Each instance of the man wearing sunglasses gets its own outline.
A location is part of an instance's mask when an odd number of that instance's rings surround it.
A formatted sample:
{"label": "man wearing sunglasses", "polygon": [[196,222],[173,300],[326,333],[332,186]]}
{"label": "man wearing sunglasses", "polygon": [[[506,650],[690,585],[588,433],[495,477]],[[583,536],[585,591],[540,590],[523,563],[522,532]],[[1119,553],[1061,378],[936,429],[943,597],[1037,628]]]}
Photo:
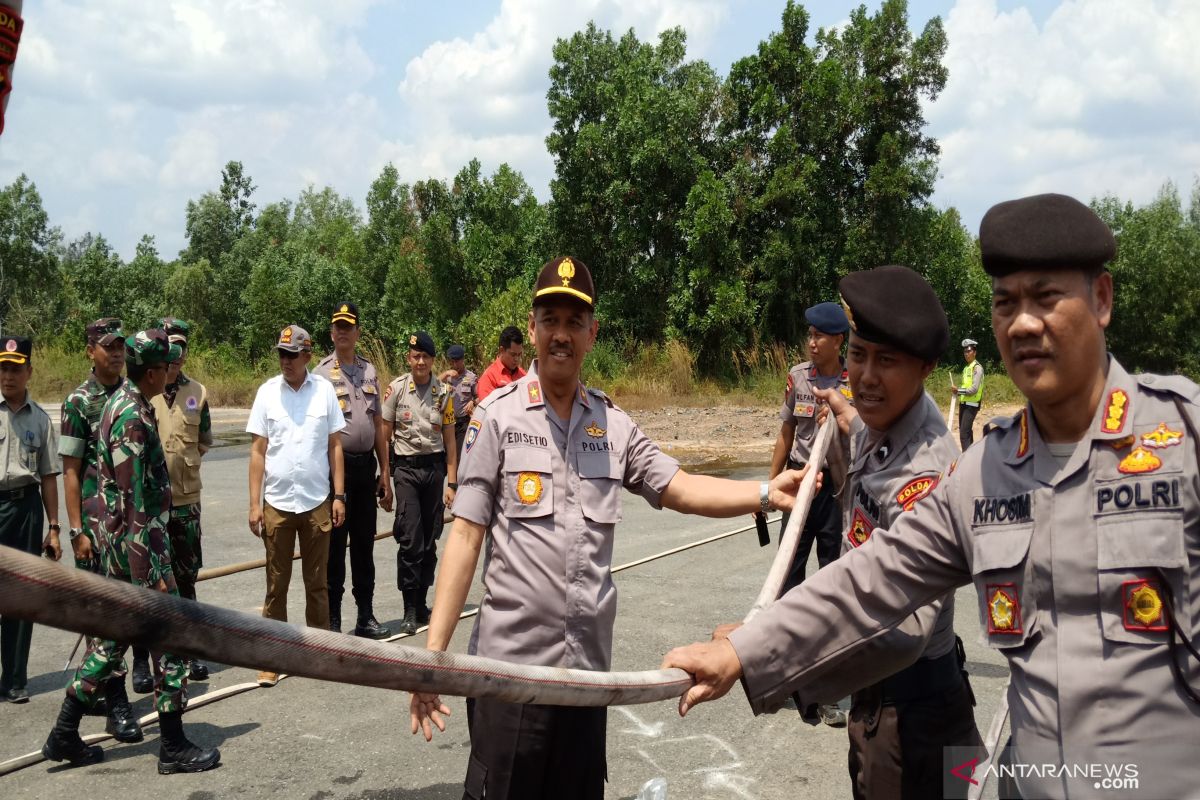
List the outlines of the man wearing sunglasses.
{"label": "man wearing sunglasses", "polygon": [[[329,612],[327,586],[328,536],[345,518],[345,488],[341,430],[346,426],[333,385],[326,379],[307,370],[313,344],[308,332],[295,324],[281,330],[276,346],[281,374],[268,380],[258,389],[246,429],[253,437],[249,470],[249,526],[252,533],[264,541],[267,563],[267,590],[262,616],[287,622],[287,596],[294,551],[298,539],[306,594],[306,624],[311,627],[329,629]],[[262,670],[257,678],[261,686],[274,686],[279,674]],[[330,504],[330,485],[334,494]]]}

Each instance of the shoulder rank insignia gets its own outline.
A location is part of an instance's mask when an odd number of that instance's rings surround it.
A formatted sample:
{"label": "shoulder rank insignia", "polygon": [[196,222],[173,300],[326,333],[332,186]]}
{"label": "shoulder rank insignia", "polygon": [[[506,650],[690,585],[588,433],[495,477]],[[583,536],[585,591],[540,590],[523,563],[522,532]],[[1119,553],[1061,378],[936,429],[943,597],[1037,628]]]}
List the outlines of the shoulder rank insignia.
{"label": "shoulder rank insignia", "polygon": [[989,584],[986,587],[988,616],[988,634],[1022,634],[1023,630],[1018,594],[1014,584]]}
{"label": "shoulder rank insignia", "polygon": [[478,420],[471,420],[466,431],[464,443],[464,452],[469,451],[476,440],[481,427],[481,422]]}
{"label": "shoulder rank insignia", "polygon": [[542,402],[540,391],[540,387],[538,381],[532,381],[527,385],[528,403],[538,403]]}
{"label": "shoulder rank insignia", "polygon": [[600,428],[594,420],[593,420],[589,426],[584,430],[591,438],[602,438],[606,433],[606,429]]}
{"label": "shoulder rank insignia", "polygon": [[339,407],[341,411],[345,412],[348,408],[348,404],[347,400],[343,397],[339,397],[338,400]]}
{"label": "shoulder rank insignia", "polygon": [[387,401],[392,393],[392,386],[390,383],[386,388],[383,397],[383,401]]}
{"label": "shoulder rank insignia", "polygon": [[848,400],[853,400],[853,394],[851,389],[847,386],[842,386],[839,390],[842,395]]}
{"label": "shoulder rank insignia", "polygon": [[855,508],[853,513],[852,520],[847,537],[852,546],[856,548],[861,546],[869,539],[874,527],[859,508]]}
{"label": "shoulder rank insignia", "polygon": [[534,472],[522,472],[518,475],[516,488],[518,499],[522,504],[529,505],[535,504],[542,498],[543,488],[541,474]]}
{"label": "shoulder rank insignia", "polygon": [[1122,389],[1114,389],[1109,395],[1107,407],[1101,423],[1101,430],[1105,433],[1119,433],[1123,429],[1127,415],[1129,400],[1128,396]]}
{"label": "shoulder rank insignia", "polygon": [[1123,620],[1125,629],[1139,631],[1167,631],[1169,627],[1157,580],[1132,580],[1122,583]]}
{"label": "shoulder rank insignia", "polygon": [[1028,408],[1022,410],[1020,418],[1018,445],[1016,457],[1021,458],[1028,454],[1029,448],[1029,428],[1028,417],[1029,415]]}
{"label": "shoulder rank insignia", "polygon": [[1184,436],[1183,431],[1178,431],[1169,429],[1165,422],[1159,424],[1155,430],[1141,435],[1141,446],[1153,448],[1164,448],[1180,444]]}
{"label": "shoulder rank insignia", "polygon": [[1142,446],[1138,446],[1121,460],[1118,466],[1120,472],[1126,474],[1141,474],[1156,471],[1162,466],[1162,461],[1154,453]]}
{"label": "shoulder rank insignia", "polygon": [[794,380],[791,374],[789,372],[787,379],[785,389],[785,397],[790,394],[791,394],[794,388]]}
{"label": "shoulder rank insignia", "polygon": [[928,496],[937,485],[940,479],[940,475],[922,477],[912,481],[903,487],[896,496],[896,501],[905,512],[912,510],[918,502]]}

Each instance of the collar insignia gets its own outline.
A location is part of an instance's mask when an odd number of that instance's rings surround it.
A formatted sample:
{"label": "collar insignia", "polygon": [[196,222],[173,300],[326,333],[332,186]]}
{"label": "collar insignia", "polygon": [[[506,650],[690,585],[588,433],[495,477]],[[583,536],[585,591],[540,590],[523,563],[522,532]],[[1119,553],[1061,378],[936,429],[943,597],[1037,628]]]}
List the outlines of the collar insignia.
{"label": "collar insignia", "polygon": [[1128,411],[1129,397],[1122,389],[1114,389],[1109,396],[1106,411],[1101,423],[1101,432],[1110,434],[1121,432],[1124,426]]}
{"label": "collar insignia", "polygon": [[1029,427],[1028,418],[1029,414],[1028,407],[1022,410],[1020,419],[1018,448],[1016,454],[1016,458],[1022,458],[1028,454],[1029,448]]}
{"label": "collar insignia", "polygon": [[536,381],[532,381],[527,385],[528,399],[529,403],[542,403],[539,383]]}

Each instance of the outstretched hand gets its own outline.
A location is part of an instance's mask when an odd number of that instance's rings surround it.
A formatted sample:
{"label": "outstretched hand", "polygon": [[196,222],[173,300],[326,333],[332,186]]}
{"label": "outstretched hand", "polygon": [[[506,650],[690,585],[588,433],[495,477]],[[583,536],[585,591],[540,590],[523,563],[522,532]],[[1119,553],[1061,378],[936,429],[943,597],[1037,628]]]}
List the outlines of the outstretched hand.
{"label": "outstretched hand", "polygon": [[662,668],[679,668],[691,674],[696,682],[679,700],[679,716],[685,716],[689,710],[700,703],[716,700],[725,695],[742,674],[741,662],[728,638],[720,638],[706,643],[697,643],[670,651],[664,658]]}
{"label": "outstretched hand", "polygon": [[439,695],[431,693],[413,693],[411,697],[410,708],[411,732],[415,735],[420,731],[427,742],[432,740],[432,727],[436,726],[440,732],[445,732],[445,723],[441,716],[450,716],[450,710],[440,699]]}

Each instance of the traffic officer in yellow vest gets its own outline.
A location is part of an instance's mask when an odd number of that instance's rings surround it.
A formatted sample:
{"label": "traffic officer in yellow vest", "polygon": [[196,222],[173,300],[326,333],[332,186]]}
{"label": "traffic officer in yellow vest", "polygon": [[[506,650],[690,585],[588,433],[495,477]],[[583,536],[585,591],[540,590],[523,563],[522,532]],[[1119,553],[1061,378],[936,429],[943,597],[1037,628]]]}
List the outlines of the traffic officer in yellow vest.
{"label": "traffic officer in yellow vest", "polygon": [[410,335],[407,360],[410,371],[393,380],[385,392],[383,407],[384,432],[391,446],[396,508],[393,535],[399,545],[397,556],[397,582],[403,597],[405,613],[399,632],[411,635],[431,618],[426,594],[433,583],[437,558],[436,541],[441,535],[444,508],[453,503],[457,484],[457,454],[454,437],[455,411],[451,387],[432,374],[432,366],[436,351],[432,337],[423,330]]}
{"label": "traffic officer in yellow vest", "polygon": [[335,305],[331,320],[330,334],[335,351],[322,359],[314,370],[333,384],[346,425],[342,430],[346,511],[343,523],[334,527],[329,543],[327,578],[331,630],[341,632],[341,604],[345,586],[347,548],[349,552],[353,592],[357,609],[355,635],[375,639],[387,638],[392,632],[376,620],[373,610],[375,567],[373,555],[377,521],[377,503],[390,512],[392,505],[392,489],[387,467],[388,461],[387,440],[381,415],[381,394],[376,370],[370,362],[358,354],[355,349],[361,334],[359,309],[354,302],[344,301]]}
{"label": "traffic officer in yellow vest", "polygon": [[[1200,771],[1200,536],[1200,386],[1180,376],[1130,375],[1106,350],[1105,334],[1113,308],[1113,279],[1104,266],[1116,254],[1113,234],[1091,209],[1066,195],[1046,194],[1000,203],[985,214],[979,236],[983,267],[992,278],[992,327],[1004,364],[1029,404],[964,454],[932,493],[899,519],[724,639],[671,651],[663,663],[690,671],[699,681],[681,699],[680,712],[725,694],[740,678],[756,714],[778,707],[789,694],[833,671],[855,672],[873,641],[921,607],[958,586],[974,584],[985,642],[1008,659],[1012,735],[1006,764],[973,762],[950,751],[943,765],[947,787],[988,775],[1009,775],[1023,797],[1194,797]],[[875,668],[886,666],[886,654],[872,653]]]}
{"label": "traffic officer in yellow vest", "polygon": [[983,390],[984,370],[976,359],[978,342],[968,338],[961,341],[966,363],[962,372],[960,386],[955,390],[959,397],[959,437],[961,450],[965,450],[974,442],[973,425],[980,409]]}
{"label": "traffic officer in yellow vest", "polygon": [[[167,526],[172,568],[181,597],[195,601],[197,577],[202,566],[201,491],[201,460],[213,444],[211,416],[206,387],[183,372],[188,352],[188,341],[191,328],[188,322],[172,317],[158,319],[153,327],[165,331],[170,343],[180,346],[180,359],[169,363],[164,391],[151,399],[168,469],[172,492],[172,503]],[[146,664],[146,650],[134,647],[134,689],[144,693],[153,690],[153,680],[146,689],[138,686],[139,662]],[[190,660],[188,680],[194,681],[208,680],[209,668],[200,660]]]}
{"label": "traffic officer in yellow vest", "polygon": [[[26,337],[7,336],[0,339],[0,544],[31,554],[44,553],[55,560],[61,558],[57,476],[61,471],[56,432],[47,413],[31,399],[27,387],[32,371],[32,341]],[[30,699],[26,690],[28,661],[31,642],[32,622],[4,617],[0,622],[0,700],[24,704]],[[46,534],[42,530],[44,519],[49,521]]]}

